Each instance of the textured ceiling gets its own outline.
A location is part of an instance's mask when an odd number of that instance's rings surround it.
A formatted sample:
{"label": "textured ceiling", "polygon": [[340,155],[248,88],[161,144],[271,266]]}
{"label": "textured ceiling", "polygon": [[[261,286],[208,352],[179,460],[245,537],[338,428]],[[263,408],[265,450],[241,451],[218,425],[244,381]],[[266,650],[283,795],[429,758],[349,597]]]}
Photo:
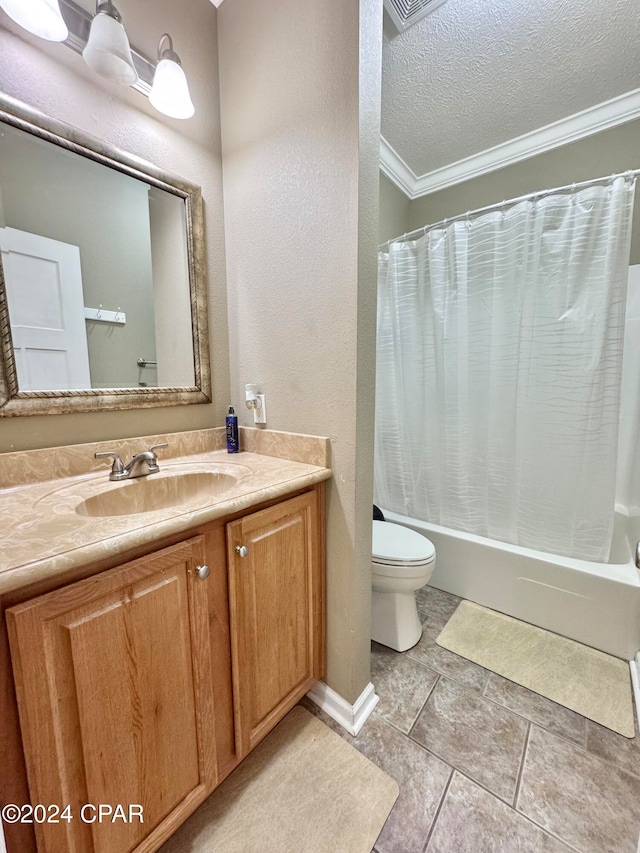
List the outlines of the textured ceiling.
{"label": "textured ceiling", "polygon": [[640,14],[638,0],[450,0],[400,35],[385,18],[382,100],[382,134],[417,176],[421,175],[487,149],[636,88],[640,88]]}

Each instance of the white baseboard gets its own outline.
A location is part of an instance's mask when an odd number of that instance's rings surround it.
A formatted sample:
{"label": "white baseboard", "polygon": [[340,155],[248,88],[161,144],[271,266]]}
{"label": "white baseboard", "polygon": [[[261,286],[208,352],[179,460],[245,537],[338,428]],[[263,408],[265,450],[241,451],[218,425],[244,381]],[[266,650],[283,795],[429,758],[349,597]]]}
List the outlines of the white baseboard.
{"label": "white baseboard", "polygon": [[[635,702],[637,720],[639,731],[640,729],[640,651],[636,653],[634,660],[630,661],[630,667],[633,693]],[[639,842],[639,852],[640,850],[640,840]]]}
{"label": "white baseboard", "polygon": [[357,735],[379,701],[379,697],[375,692],[374,685],[370,682],[365,688],[354,704],[352,705],[339,694],[322,681],[318,681],[315,686],[306,694],[310,699],[344,728],[353,736]]}

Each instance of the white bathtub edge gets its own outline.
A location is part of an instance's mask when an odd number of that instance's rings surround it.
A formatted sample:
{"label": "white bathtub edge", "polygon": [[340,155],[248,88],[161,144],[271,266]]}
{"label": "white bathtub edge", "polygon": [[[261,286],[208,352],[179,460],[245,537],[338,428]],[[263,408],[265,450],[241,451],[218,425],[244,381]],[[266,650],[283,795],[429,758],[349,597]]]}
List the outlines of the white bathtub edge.
{"label": "white bathtub edge", "polygon": [[[435,569],[430,582],[432,586],[589,646],[629,662],[640,648],[640,574],[629,552],[629,562],[617,564],[600,564],[548,554],[446,528],[382,509],[387,521],[409,527],[431,540],[436,550]],[[640,659],[637,673],[640,681]]]}

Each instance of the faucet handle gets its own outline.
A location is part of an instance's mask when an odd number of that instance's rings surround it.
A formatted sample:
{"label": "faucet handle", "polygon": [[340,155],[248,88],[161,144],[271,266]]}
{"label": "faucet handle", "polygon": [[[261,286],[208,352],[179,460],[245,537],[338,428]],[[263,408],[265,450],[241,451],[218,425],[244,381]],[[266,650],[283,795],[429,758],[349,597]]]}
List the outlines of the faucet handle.
{"label": "faucet handle", "polygon": [[94,454],[94,458],[107,458],[105,457],[113,458],[113,462],[111,472],[112,475],[118,475],[124,473],[124,465],[118,453],[111,451],[107,451],[105,452],[97,452]]}
{"label": "faucet handle", "polygon": [[149,448],[148,447],[149,452],[153,452],[157,449],[169,446],[167,442],[163,442],[154,445]]}

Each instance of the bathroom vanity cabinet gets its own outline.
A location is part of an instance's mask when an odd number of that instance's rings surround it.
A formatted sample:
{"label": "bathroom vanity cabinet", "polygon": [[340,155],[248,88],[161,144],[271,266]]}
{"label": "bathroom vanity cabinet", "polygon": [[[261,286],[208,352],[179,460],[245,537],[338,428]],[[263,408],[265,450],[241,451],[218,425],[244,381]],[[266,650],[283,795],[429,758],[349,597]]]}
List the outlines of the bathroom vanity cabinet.
{"label": "bathroom vanity cabinet", "polygon": [[317,514],[316,494],[311,492],[270,508],[245,516],[227,526],[233,684],[237,749],[242,757],[251,750],[324,671],[324,645],[313,640],[323,634],[322,623],[324,608],[317,605],[324,600],[324,586],[316,555],[320,554],[319,527],[314,521]]}
{"label": "bathroom vanity cabinet", "polygon": [[[10,736],[3,753],[3,802],[68,806],[69,821],[50,811],[60,822],[6,825],[8,853],[81,851],[85,853],[143,853],[156,850],[325,672],[324,607],[324,482],[289,497],[266,503],[252,511],[219,519],[117,558],[105,559],[65,577],[3,596],[13,674],[11,678],[5,635],[2,652],[3,731]],[[82,821],[83,805],[121,805],[128,820]],[[130,815],[130,805],[142,806],[144,823]],[[91,807],[84,809],[85,820],[99,816]]]}

